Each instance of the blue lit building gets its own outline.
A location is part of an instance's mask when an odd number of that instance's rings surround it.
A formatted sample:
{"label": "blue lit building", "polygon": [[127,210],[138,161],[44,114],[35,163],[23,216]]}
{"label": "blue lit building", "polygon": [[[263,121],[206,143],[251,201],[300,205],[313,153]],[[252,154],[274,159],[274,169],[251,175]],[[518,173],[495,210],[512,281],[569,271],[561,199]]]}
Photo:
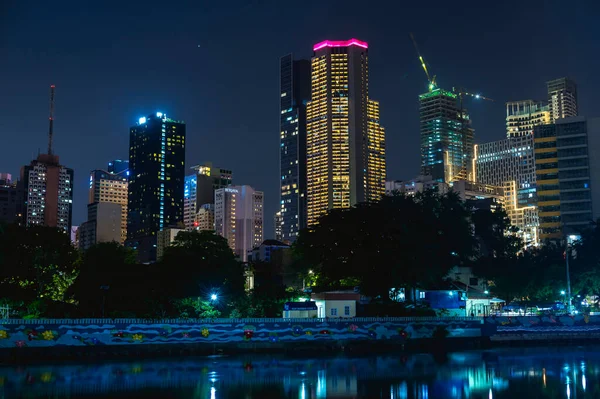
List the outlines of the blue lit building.
{"label": "blue lit building", "polygon": [[165,114],[159,112],[155,114],[140,118],[137,124],[130,129],[128,211],[127,222],[127,245],[137,250],[139,262],[148,262],[156,260],[156,234],[165,228],[175,226],[183,221],[184,172],[186,127],[184,123],[168,118]]}
{"label": "blue lit building", "polygon": [[294,60],[293,55],[289,54],[280,58],[280,172],[281,177],[280,184],[280,217],[277,219],[281,225],[275,227],[280,237],[275,237],[281,241],[290,242],[295,240],[299,231],[306,226],[306,103],[310,101],[311,79],[310,64],[309,60]]}
{"label": "blue lit building", "polygon": [[113,160],[108,163],[108,167],[107,170],[109,173],[118,174],[123,174],[127,175],[127,172],[129,168],[129,161],[127,160],[122,160],[116,159],[118,160]]}

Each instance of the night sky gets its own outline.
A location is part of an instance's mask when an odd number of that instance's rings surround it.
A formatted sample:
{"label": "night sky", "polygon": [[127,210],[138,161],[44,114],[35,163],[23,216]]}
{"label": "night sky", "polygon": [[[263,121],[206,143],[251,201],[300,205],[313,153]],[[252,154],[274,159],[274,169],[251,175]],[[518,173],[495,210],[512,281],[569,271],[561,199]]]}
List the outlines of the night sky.
{"label": "night sky", "polygon": [[74,226],[85,221],[89,170],[106,167],[108,160],[128,157],[129,128],[142,116],[158,111],[187,123],[187,166],[207,161],[234,171],[234,184],[248,184],[265,192],[265,238],[273,237],[273,215],[278,208],[279,176],[279,57],[292,51],[296,57],[311,57],[313,44],[326,39],[345,40],[354,37],[369,42],[370,97],[381,102],[381,121],[386,130],[388,170],[389,179],[410,179],[419,173],[418,93],[426,91],[426,81],[408,34],[412,31],[441,87],[461,86],[497,100],[495,102],[469,102],[477,143],[504,138],[505,101],[546,98],[546,80],[569,75],[579,84],[579,114],[600,117],[598,94],[600,90],[600,8],[595,1],[475,1],[333,1],[321,0],[285,1],[270,0],[210,1],[48,1],[0,0],[0,171],[18,175],[19,168],[33,159],[39,150],[46,152],[49,84],[56,84],[55,149],[63,164],[75,169]]}

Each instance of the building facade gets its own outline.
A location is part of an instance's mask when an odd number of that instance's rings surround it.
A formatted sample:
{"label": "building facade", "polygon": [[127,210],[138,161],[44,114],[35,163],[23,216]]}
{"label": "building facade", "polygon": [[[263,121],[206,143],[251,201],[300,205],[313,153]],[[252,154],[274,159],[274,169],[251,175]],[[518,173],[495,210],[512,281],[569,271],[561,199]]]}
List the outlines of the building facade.
{"label": "building facade", "polygon": [[560,78],[547,82],[548,100],[551,121],[553,122],[559,119],[564,118],[573,117],[578,115],[578,106],[577,85],[573,80],[566,78]]}
{"label": "building facade", "polygon": [[600,153],[600,118],[571,117],[558,120],[553,124],[535,127],[535,154],[541,239],[558,240],[567,235],[576,234],[589,227],[600,217],[600,161],[596,155]]}
{"label": "building facade", "polygon": [[471,127],[470,119],[466,111],[460,109],[457,94],[440,88],[433,88],[432,90],[419,96],[420,110],[421,164],[421,174],[432,176],[433,180],[445,183],[450,183],[456,180],[467,180],[473,178],[469,174],[472,170],[473,148],[474,131]]}
{"label": "building facade", "polygon": [[122,226],[123,216],[121,204],[113,202],[96,202],[88,204],[88,220],[80,225],[78,230],[79,236],[78,246],[80,250],[84,251],[96,244],[104,242],[115,242],[120,243],[123,237],[122,232]]}
{"label": "building facade", "polygon": [[46,226],[59,228],[66,233],[70,233],[72,213],[73,179],[74,175],[73,170],[60,164],[58,155],[41,154],[29,164],[21,168],[21,181],[25,203],[23,214],[25,226]]}
{"label": "building facade", "polygon": [[165,228],[157,233],[157,260],[161,260],[164,254],[166,248],[170,246],[175,240],[180,231],[184,231],[184,229],[174,228]]}
{"label": "building facade", "polygon": [[318,218],[332,208],[347,208],[358,203],[379,200],[385,191],[386,166],[385,157],[385,135],[379,119],[379,104],[368,97],[368,43],[354,39],[346,41],[324,41],[313,46],[314,54],[311,61],[311,100],[307,105],[307,225],[313,225],[318,222]]}
{"label": "building facade", "polygon": [[[127,168],[119,173],[113,173],[102,170],[95,170],[90,173],[89,185],[88,204],[101,203],[112,203],[119,204],[121,209],[120,238],[116,241],[123,244],[127,237],[127,216],[128,194],[128,180],[126,176]],[[103,223],[103,220],[98,220],[99,225]],[[88,218],[88,221],[95,220]]]}
{"label": "building facade", "polygon": [[185,123],[169,118],[160,111],[155,114],[140,118],[137,124],[130,128],[128,214],[127,221],[127,245],[138,250],[138,259],[143,262],[155,261],[156,257],[156,234],[163,229],[183,222],[183,211],[185,150],[186,128]]}
{"label": "building facade", "polygon": [[214,204],[209,203],[207,204],[202,204],[197,214],[197,223],[196,230],[203,231],[215,231],[215,208]]}
{"label": "building facade", "polygon": [[386,195],[394,195],[395,193],[413,196],[417,193],[419,193],[430,190],[434,190],[440,194],[444,194],[448,192],[450,187],[448,184],[433,180],[432,176],[419,176],[411,180],[403,181],[398,180],[386,181]]}
{"label": "building facade", "polygon": [[512,225],[519,229],[518,236],[522,239],[524,246],[536,245],[539,241],[538,232],[539,221],[537,207],[535,162],[533,150],[534,146],[533,133],[523,135],[513,135],[509,138],[493,142],[480,144],[475,146],[475,165],[477,182],[503,187],[504,191],[504,206]]}
{"label": "building facade", "polygon": [[17,184],[18,183],[12,181],[12,176],[7,173],[0,173],[0,223],[12,224],[13,223],[20,223],[22,218],[22,204],[23,200],[22,193]]}
{"label": "building facade", "polygon": [[214,195],[216,189],[227,187],[232,184],[232,171],[227,169],[213,167],[212,163],[208,162],[201,165],[193,166],[194,174],[185,177],[184,196],[184,225],[187,230],[192,230],[197,228],[199,223],[198,215],[203,206],[207,204],[214,204]]}
{"label": "building facade", "polygon": [[281,174],[280,187],[280,218],[277,222],[276,228],[281,230],[281,239],[290,242],[295,240],[300,230],[306,227],[306,208],[307,204],[306,183],[306,105],[310,101],[311,85],[311,66],[309,60],[294,60],[292,53],[280,58],[280,170]]}
{"label": "building facade", "polygon": [[533,134],[533,128],[538,125],[551,123],[550,108],[542,102],[538,102],[531,100],[523,100],[506,103],[506,129],[508,138],[524,136]]}
{"label": "building facade", "polygon": [[262,243],[264,234],[263,225],[264,211],[263,207],[264,201],[264,196],[262,192],[256,191],[250,186],[245,185],[243,186],[232,186],[215,190],[215,227],[216,233],[227,239],[230,247],[238,258],[245,262],[248,260],[248,252]]}

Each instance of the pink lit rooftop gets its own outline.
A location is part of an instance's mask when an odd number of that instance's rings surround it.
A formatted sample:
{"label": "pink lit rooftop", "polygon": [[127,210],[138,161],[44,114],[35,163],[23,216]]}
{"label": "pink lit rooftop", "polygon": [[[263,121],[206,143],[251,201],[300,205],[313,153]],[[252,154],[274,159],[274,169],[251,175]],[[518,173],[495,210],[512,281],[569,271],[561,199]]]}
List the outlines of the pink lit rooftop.
{"label": "pink lit rooftop", "polygon": [[367,49],[368,47],[368,43],[354,38],[346,41],[334,41],[328,40],[318,43],[313,46],[313,51],[316,51],[325,47],[341,47],[356,46],[361,47]]}

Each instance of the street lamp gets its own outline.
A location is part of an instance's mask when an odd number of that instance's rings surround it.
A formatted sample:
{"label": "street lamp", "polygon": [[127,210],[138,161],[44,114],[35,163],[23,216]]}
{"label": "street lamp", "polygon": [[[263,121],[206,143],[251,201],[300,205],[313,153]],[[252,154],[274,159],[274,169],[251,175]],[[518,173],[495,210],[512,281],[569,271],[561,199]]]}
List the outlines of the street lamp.
{"label": "street lamp", "polygon": [[212,293],[210,297],[211,301],[217,301],[218,297],[216,293]]}
{"label": "street lamp", "polygon": [[563,297],[566,293],[564,290],[561,290],[560,293]]}

